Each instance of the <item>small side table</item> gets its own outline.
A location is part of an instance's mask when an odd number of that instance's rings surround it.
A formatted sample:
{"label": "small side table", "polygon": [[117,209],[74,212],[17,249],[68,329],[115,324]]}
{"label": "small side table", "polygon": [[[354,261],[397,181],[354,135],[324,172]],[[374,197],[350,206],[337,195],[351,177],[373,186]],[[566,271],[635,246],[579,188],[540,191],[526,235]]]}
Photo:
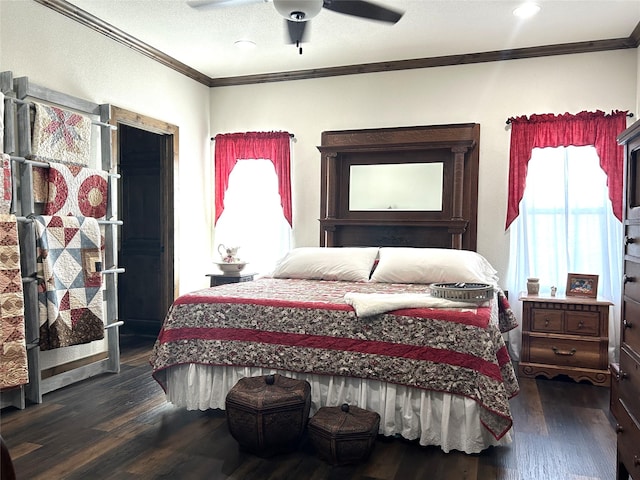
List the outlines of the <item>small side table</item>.
{"label": "small side table", "polygon": [[521,359],[519,363],[519,376],[534,378],[538,374],[550,379],[558,375],[563,374],[577,381],[586,380],[598,386],[610,387],[610,373],[608,367],[608,325],[610,301],[588,298],[521,294],[519,298],[522,302],[522,338]]}
{"label": "small side table", "polygon": [[210,277],[210,287],[233,283],[238,283],[251,281],[255,278],[255,273],[242,273],[236,274],[214,273],[206,274],[206,276]]}

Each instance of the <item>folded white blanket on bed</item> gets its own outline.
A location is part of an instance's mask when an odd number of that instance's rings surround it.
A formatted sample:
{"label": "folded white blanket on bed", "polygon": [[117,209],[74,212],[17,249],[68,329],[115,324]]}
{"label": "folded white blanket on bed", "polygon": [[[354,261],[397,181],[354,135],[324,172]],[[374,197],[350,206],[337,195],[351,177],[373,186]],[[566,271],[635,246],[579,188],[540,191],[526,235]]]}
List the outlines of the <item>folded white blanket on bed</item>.
{"label": "folded white blanket on bed", "polygon": [[370,316],[405,308],[476,308],[483,304],[476,302],[469,302],[457,301],[433,297],[427,294],[391,294],[347,293],[344,297],[345,302],[354,307],[358,317],[363,317]]}

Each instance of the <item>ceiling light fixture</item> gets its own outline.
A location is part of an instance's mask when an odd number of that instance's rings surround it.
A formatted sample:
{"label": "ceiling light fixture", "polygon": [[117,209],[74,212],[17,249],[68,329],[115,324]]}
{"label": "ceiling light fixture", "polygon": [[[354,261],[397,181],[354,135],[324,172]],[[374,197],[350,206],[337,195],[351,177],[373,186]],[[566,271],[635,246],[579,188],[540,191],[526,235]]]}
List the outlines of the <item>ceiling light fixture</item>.
{"label": "ceiling light fixture", "polygon": [[255,48],[256,45],[254,41],[248,40],[239,40],[235,42],[234,41],[234,46],[240,49],[245,50],[249,50]]}
{"label": "ceiling light fixture", "polygon": [[323,0],[274,0],[274,5],[278,13],[286,19],[298,22],[308,21],[317,15],[321,10],[323,6]]}
{"label": "ceiling light fixture", "polygon": [[541,11],[541,7],[538,3],[528,2],[521,5],[513,10],[513,14],[518,17],[523,19],[532,17]]}

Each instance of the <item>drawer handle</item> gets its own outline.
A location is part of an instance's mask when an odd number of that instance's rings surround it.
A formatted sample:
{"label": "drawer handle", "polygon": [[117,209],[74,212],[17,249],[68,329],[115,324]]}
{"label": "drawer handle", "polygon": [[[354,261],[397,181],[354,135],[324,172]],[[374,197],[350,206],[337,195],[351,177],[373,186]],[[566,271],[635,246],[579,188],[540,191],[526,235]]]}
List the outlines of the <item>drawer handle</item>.
{"label": "drawer handle", "polygon": [[633,244],[635,241],[635,239],[636,238],[625,235],[624,240],[624,244],[626,245]]}
{"label": "drawer handle", "polygon": [[554,346],[552,349],[554,353],[554,354],[564,356],[571,356],[575,355],[576,351],[576,350],[577,349],[573,348],[569,351],[564,351],[557,349],[558,348]]}
{"label": "drawer handle", "polygon": [[624,328],[632,328],[632,322],[631,322],[624,318],[623,323]]}
{"label": "drawer handle", "polygon": [[624,274],[623,277],[623,282],[624,284],[629,283],[631,283],[635,281],[635,278],[626,274]]}
{"label": "drawer handle", "polygon": [[640,466],[640,456],[639,458],[636,454],[636,456],[634,456],[634,460],[633,461],[635,467]]}
{"label": "drawer handle", "polygon": [[578,329],[580,329],[584,328],[584,321],[579,321],[578,325],[577,326]]}
{"label": "drawer handle", "polygon": [[618,434],[623,432],[624,430],[623,426],[619,424],[616,424],[615,430]]}
{"label": "drawer handle", "polygon": [[629,375],[628,373],[621,370],[620,369],[618,377],[620,379],[618,380],[623,380],[629,377]]}
{"label": "drawer handle", "polygon": [[548,327],[550,323],[549,319],[547,318],[545,318],[545,327]]}

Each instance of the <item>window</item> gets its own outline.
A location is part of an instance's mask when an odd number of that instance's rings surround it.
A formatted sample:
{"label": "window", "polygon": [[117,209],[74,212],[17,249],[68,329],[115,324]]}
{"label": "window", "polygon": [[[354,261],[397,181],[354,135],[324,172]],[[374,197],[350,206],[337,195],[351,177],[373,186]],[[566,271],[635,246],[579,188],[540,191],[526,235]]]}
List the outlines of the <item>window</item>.
{"label": "window", "polygon": [[216,245],[240,246],[238,254],[242,260],[248,262],[244,271],[258,273],[269,273],[275,265],[276,261],[289,251],[290,247],[291,228],[284,215],[278,188],[278,180],[273,163],[269,160],[259,159],[255,160],[238,160],[230,173],[228,187],[224,197],[224,209],[217,222],[215,234]]}
{"label": "window", "polygon": [[[611,202],[608,195],[607,176],[600,166],[599,158],[594,147],[589,146],[573,147],[534,148],[528,166],[524,193],[520,206],[520,214],[514,221],[510,229],[511,239],[510,262],[506,288],[514,292],[526,291],[526,278],[531,277],[540,277],[541,293],[548,294],[551,286],[556,286],[559,294],[564,294],[567,272],[599,274],[599,296],[614,302],[611,319],[617,318],[621,293],[622,235],[621,222],[614,216]],[[610,352],[612,356],[619,334],[616,322],[609,321]],[[520,332],[519,328],[509,338],[515,358],[519,358]],[[511,301],[518,316],[521,310],[516,306],[517,297]]]}

